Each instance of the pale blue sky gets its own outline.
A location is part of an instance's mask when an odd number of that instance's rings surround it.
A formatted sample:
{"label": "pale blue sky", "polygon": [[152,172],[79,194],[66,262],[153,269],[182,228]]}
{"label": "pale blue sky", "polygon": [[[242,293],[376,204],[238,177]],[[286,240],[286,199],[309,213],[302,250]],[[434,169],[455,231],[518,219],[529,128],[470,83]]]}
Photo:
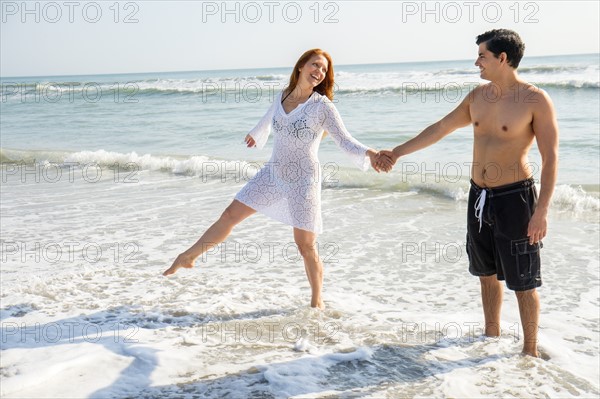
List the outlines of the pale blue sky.
{"label": "pale blue sky", "polygon": [[423,1],[277,1],[231,2],[213,1],[95,1],[54,2],[36,1],[23,2],[2,0],[1,5],[0,76],[38,76],[250,68],[291,66],[305,49],[320,47],[331,53],[337,65],[459,59],[473,59],[476,55],[475,36],[487,30],[500,27],[513,29],[520,33],[527,46],[526,56],[587,53],[599,53],[599,1],[479,1],[427,2],[423,8]]}

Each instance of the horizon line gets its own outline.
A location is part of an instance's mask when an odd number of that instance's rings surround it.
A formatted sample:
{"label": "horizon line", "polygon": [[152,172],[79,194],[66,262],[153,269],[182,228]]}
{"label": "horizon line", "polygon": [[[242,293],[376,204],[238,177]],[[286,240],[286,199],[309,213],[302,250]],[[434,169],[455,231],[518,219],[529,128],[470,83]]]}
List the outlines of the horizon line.
{"label": "horizon line", "polygon": [[[264,69],[278,69],[287,68],[290,66],[278,66],[276,67],[264,67],[242,68],[201,69],[195,70],[179,70],[157,71],[127,72],[96,73],[76,74],[44,75],[34,75],[4,76],[0,75],[0,79],[23,78],[42,78],[65,77],[101,76],[122,75],[154,74],[177,73],[206,72],[231,71],[255,70]],[[468,61],[472,59],[446,59],[444,60],[414,61],[391,62],[375,63],[337,64],[334,67],[360,66],[383,65],[426,63],[453,62]],[[596,53],[583,53],[561,54],[538,55],[526,57],[522,59],[531,58],[551,57],[570,56],[575,56],[596,55],[600,56],[600,52]]]}

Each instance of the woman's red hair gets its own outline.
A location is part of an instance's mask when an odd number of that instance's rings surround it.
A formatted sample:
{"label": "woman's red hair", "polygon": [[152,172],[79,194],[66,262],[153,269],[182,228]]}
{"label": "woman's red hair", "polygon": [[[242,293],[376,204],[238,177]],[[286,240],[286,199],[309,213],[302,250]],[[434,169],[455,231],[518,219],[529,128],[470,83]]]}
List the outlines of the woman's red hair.
{"label": "woman's red hair", "polygon": [[319,85],[314,88],[315,91],[322,95],[326,96],[329,100],[333,100],[334,78],[334,72],[333,63],[330,55],[326,52],[320,49],[312,49],[305,52],[298,60],[291,74],[289,83],[286,89],[288,93],[291,93],[295,88],[298,83],[299,73],[299,69],[303,67],[314,55],[320,55],[326,58],[328,63],[327,71],[323,80]]}

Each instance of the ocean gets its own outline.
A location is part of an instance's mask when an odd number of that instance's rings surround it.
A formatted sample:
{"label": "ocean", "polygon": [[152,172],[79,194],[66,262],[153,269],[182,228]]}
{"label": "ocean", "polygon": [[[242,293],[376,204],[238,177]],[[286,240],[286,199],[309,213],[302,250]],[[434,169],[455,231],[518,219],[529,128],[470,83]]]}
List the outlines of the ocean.
{"label": "ocean", "polygon": [[[204,254],[194,267],[167,278],[160,274],[215,221],[237,193],[271,155],[272,138],[262,150],[246,148],[242,139],[267,110],[277,92],[285,87],[291,68],[47,77],[0,78],[1,245],[1,397],[287,398],[599,397],[600,306],[600,55],[524,57],[519,76],[547,91],[555,104],[560,130],[559,175],[549,214],[549,231],[543,246],[539,344],[544,360],[520,356],[523,340],[515,294],[505,290],[500,338],[484,337],[478,279],[469,274],[465,247],[467,200],[472,144],[472,128],[460,129],[431,147],[401,159],[391,173],[360,172],[327,136],[318,152],[323,169],[323,231],[317,243],[325,266],[324,311],[309,308],[310,290],[290,227],[258,214],[240,224],[226,242]],[[452,110],[481,81],[473,60],[336,66],[335,103],[351,135],[375,149],[390,148],[410,138]],[[529,158],[539,185],[541,159],[535,143]]]}

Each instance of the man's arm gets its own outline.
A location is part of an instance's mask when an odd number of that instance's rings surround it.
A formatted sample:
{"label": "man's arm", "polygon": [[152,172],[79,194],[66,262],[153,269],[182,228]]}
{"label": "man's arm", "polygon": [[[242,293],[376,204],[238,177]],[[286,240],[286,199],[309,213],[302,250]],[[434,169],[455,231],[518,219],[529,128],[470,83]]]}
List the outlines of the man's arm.
{"label": "man's arm", "polygon": [[537,205],[528,227],[528,235],[530,244],[536,243],[546,236],[547,230],[547,215],[551,197],[553,193],[557,178],[558,158],[558,125],[556,119],[554,107],[550,98],[544,91],[540,90],[535,96],[536,102],[533,109],[533,120],[532,125],[538,147],[542,158],[540,194]]}
{"label": "man's arm", "polygon": [[391,155],[394,162],[400,157],[422,149],[435,143],[444,137],[457,129],[471,124],[470,107],[471,100],[474,93],[472,92],[465,97],[459,106],[439,121],[429,126],[418,135],[412,139],[394,148]]}

